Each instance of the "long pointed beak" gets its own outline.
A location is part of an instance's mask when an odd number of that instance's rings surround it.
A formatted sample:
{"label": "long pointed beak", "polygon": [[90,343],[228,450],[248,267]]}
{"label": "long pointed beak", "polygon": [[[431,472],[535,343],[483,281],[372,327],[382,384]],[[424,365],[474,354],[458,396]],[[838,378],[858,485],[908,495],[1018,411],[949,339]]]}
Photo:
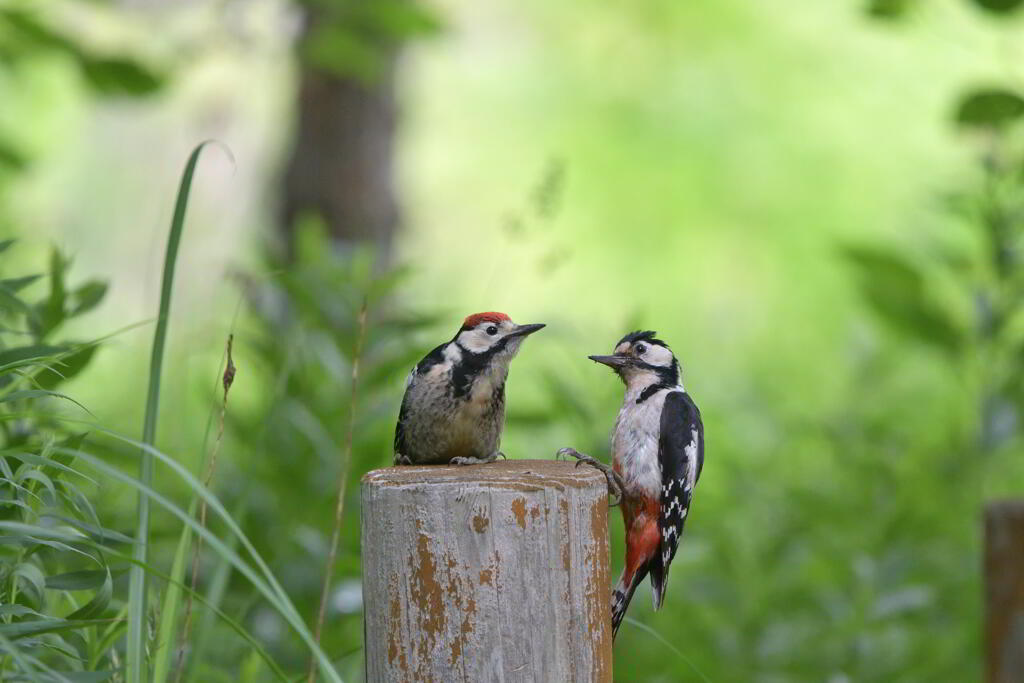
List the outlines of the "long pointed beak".
{"label": "long pointed beak", "polygon": [[629,356],[621,355],[590,355],[589,358],[594,361],[608,366],[614,369],[617,369],[623,367],[629,363],[631,359]]}
{"label": "long pointed beak", "polygon": [[508,336],[527,336],[547,326],[541,323],[539,324],[526,324],[517,326],[513,332]]}

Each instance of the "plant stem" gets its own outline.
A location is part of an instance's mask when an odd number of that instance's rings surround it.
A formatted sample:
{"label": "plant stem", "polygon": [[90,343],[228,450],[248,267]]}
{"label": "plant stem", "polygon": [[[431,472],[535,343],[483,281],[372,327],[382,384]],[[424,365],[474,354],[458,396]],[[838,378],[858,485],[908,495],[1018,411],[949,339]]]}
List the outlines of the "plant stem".
{"label": "plant stem", "polygon": [[[343,515],[349,465],[351,461],[356,410],[360,362],[367,325],[367,300],[364,298],[359,315],[357,338],[352,364],[352,376],[348,426],[340,471],[334,522],[314,633],[315,643],[319,646],[324,622],[331,581],[336,561]],[[307,678],[307,683],[313,683],[316,671],[316,660],[311,654]]]}
{"label": "plant stem", "polygon": [[[216,467],[217,457],[222,444],[229,391],[233,383],[236,371],[232,355],[233,333],[228,336],[226,347],[226,363],[222,378],[223,396],[219,414],[218,429],[211,455],[204,474],[203,485],[209,489]],[[193,597],[197,589],[202,538],[198,536],[194,546],[191,567],[190,591],[187,595],[182,630],[177,657],[175,683],[180,682],[184,669],[183,663],[185,648],[190,634],[192,617]],[[200,504],[200,526],[206,528],[207,504],[204,499]]]}

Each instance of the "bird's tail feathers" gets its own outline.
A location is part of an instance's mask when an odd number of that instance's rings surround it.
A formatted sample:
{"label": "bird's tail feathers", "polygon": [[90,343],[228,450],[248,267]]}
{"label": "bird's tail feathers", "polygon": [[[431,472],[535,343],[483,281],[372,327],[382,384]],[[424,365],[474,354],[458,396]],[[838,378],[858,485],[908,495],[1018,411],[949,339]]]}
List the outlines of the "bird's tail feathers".
{"label": "bird's tail feathers", "polygon": [[612,593],[612,614],[613,640],[617,632],[636,589],[648,573],[648,566],[644,563],[631,575],[625,569]]}
{"label": "bird's tail feathers", "polygon": [[663,604],[667,586],[668,567],[662,564],[660,556],[655,556],[651,561],[649,565],[650,581],[652,592],[652,600],[654,610],[658,610]]}

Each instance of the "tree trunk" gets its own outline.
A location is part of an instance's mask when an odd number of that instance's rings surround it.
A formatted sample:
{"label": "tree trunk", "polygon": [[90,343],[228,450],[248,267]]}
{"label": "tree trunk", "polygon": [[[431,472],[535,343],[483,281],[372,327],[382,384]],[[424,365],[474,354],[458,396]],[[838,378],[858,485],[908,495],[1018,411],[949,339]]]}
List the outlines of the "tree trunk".
{"label": "tree trunk", "polygon": [[[301,59],[295,138],[292,154],[285,173],[281,225],[287,249],[292,254],[297,221],[306,215],[314,215],[323,220],[331,237],[341,246],[368,242],[377,246],[383,259],[387,259],[398,223],[399,213],[393,186],[393,150],[396,115],[395,84],[396,48],[382,48],[377,76],[370,82],[329,73]],[[315,30],[319,17],[316,11],[308,15],[307,35]]]}
{"label": "tree trunk", "polygon": [[369,472],[362,480],[362,544],[366,681],[511,682],[612,681],[607,486],[604,476],[596,470],[556,461],[518,460],[475,466],[396,467]]}
{"label": "tree trunk", "polygon": [[992,503],[986,507],[985,516],[986,668],[985,680],[989,683],[1019,683],[1024,680],[1024,500]]}

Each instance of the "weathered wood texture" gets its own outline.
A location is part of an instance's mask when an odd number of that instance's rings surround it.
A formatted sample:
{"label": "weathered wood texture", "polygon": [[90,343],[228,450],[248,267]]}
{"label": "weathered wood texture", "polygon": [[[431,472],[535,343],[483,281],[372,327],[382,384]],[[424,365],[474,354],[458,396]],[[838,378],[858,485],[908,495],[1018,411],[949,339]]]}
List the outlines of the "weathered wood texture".
{"label": "weathered wood texture", "polygon": [[607,487],[604,476],[594,469],[557,461],[521,460],[463,467],[398,467],[372,471],[363,478],[361,487],[363,584],[367,681],[468,682],[571,682],[612,680]]}
{"label": "weathered wood texture", "polygon": [[1024,679],[1024,500],[993,502],[985,508],[985,581],[986,603],[986,683],[1021,683]]}

